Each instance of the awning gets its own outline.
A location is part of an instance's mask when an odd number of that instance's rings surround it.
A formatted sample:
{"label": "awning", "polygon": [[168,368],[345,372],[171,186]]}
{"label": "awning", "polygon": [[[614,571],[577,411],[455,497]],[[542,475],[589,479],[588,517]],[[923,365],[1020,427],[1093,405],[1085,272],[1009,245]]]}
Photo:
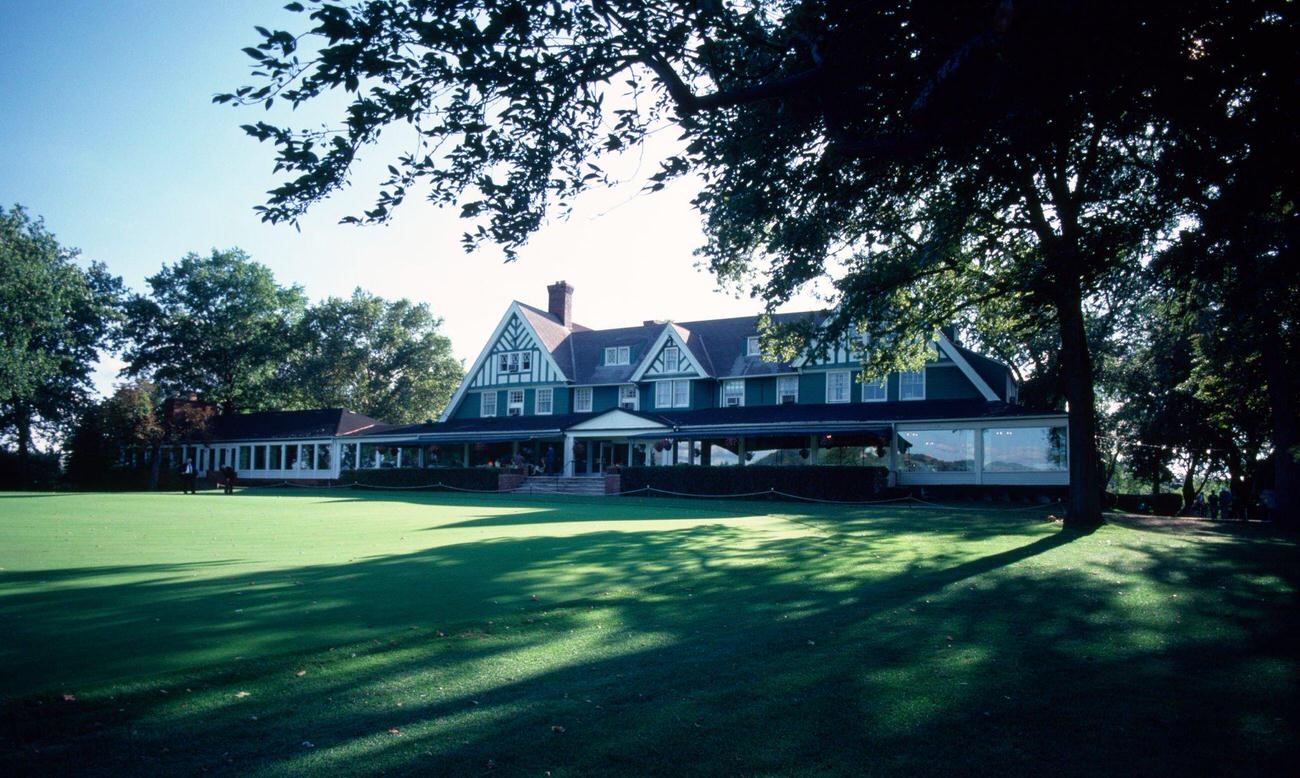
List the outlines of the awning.
{"label": "awning", "polygon": [[809,423],[785,425],[781,424],[684,427],[659,433],[648,433],[629,436],[640,439],[702,439],[744,437],[758,437],[846,433],[873,434],[888,438],[892,432],[889,425],[835,422],[826,424]]}

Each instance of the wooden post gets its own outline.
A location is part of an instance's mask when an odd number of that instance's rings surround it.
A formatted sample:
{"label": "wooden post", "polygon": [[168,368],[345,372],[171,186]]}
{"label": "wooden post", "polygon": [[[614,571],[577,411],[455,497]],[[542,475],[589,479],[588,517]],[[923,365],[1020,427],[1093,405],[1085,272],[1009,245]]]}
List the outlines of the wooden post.
{"label": "wooden post", "polygon": [[810,435],[809,459],[809,463],[813,465],[818,464],[819,454],[819,435],[815,434]]}

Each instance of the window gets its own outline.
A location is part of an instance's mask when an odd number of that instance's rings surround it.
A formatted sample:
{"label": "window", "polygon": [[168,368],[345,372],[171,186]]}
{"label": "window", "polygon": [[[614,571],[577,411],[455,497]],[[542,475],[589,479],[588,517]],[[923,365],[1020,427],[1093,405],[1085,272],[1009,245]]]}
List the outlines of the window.
{"label": "window", "polygon": [[356,444],[346,443],[341,445],[340,470],[352,470],[356,468]]}
{"label": "window", "polygon": [[974,470],[974,429],[934,429],[928,430],[902,431],[898,432],[899,452],[902,456],[902,468],[907,472],[970,472]]}
{"label": "window", "polygon": [[663,354],[663,371],[666,373],[674,373],[679,371],[680,367],[680,349],[674,346],[669,346],[664,349]]}
{"label": "window", "polygon": [[925,400],[925,370],[903,372],[899,373],[899,394],[900,400]]}
{"label": "window", "polygon": [[260,445],[254,448],[254,456],[253,469],[258,470],[266,470],[266,455],[267,447]]}
{"label": "window", "polygon": [[744,405],[745,395],[745,384],[743,379],[729,380],[723,382],[723,407],[739,407]]}
{"label": "window", "polygon": [[846,403],[850,401],[850,386],[851,376],[849,371],[834,371],[826,373],[826,403]]}
{"label": "window", "polygon": [[625,346],[621,347],[607,347],[605,350],[605,365],[626,365],[630,363],[630,347]]}
{"label": "window", "polygon": [[592,403],[593,393],[591,387],[579,387],[574,390],[574,412],[592,412]]}
{"label": "window", "polygon": [[507,412],[509,416],[517,416],[523,414],[525,393],[523,389],[513,389],[508,391],[508,395]]}
{"label": "window", "polygon": [[249,446],[239,446],[239,455],[237,468],[240,470],[247,470],[251,468],[252,464],[251,465],[252,448]]}
{"label": "window", "polygon": [[863,379],[861,393],[863,402],[882,402],[887,401],[888,397],[887,388],[887,379],[881,379],[877,381],[871,381]]}
{"label": "window", "polygon": [[279,445],[273,445],[269,447],[269,464],[268,469],[273,470],[278,470],[282,469],[282,455],[283,447]]}
{"label": "window", "polygon": [[634,384],[629,384],[620,386],[619,399],[619,407],[628,410],[638,410],[639,404],[639,392],[638,387]]}
{"label": "window", "polygon": [[755,356],[761,356],[760,349],[760,340],[759,336],[749,336],[746,340],[746,356],[754,357]]}
{"label": "window", "polygon": [[553,388],[540,388],[536,390],[535,405],[535,413],[539,415],[548,415],[553,413]]}
{"label": "window", "polygon": [[521,352],[503,352],[498,355],[498,371],[502,373],[512,373],[529,372],[531,369],[531,351],[523,351]]}
{"label": "window", "polygon": [[494,391],[480,393],[481,403],[480,415],[483,417],[493,417],[497,415],[497,393]]}
{"label": "window", "polygon": [[675,381],[662,381],[656,382],[656,393],[655,404],[657,408],[680,407],[678,408],[690,407],[690,380],[677,380]]}
{"label": "window", "polygon": [[331,467],[331,444],[317,444],[317,458],[316,467],[320,470],[329,470]]}
{"label": "window", "polygon": [[1060,472],[1067,469],[1066,426],[1051,427],[991,428],[983,430],[983,469],[987,472]]}
{"label": "window", "polygon": [[687,380],[672,381],[673,389],[673,407],[690,407],[690,382]]}
{"label": "window", "polygon": [[782,376],[777,378],[777,402],[780,404],[793,404],[798,402],[798,376]]}
{"label": "window", "polygon": [[284,470],[293,470],[298,469],[299,453],[299,446],[296,444],[285,445]]}

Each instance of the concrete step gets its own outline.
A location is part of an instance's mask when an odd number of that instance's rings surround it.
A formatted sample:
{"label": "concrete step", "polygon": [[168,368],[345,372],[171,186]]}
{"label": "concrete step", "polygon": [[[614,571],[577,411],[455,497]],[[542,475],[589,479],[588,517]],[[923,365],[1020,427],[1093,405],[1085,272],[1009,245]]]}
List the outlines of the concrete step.
{"label": "concrete step", "polygon": [[599,496],[604,494],[604,479],[588,477],[535,476],[524,479],[517,493],[532,494],[547,494],[592,495]]}

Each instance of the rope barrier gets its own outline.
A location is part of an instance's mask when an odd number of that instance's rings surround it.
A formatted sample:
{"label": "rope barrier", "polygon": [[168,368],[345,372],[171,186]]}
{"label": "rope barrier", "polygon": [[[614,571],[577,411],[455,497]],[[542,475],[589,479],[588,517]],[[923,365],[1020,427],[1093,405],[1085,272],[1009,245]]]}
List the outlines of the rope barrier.
{"label": "rope barrier", "polygon": [[[617,496],[655,493],[669,496],[696,499],[745,499],[763,496],[830,505],[868,506],[915,503],[904,507],[1003,513],[1046,509],[1063,503],[1059,501],[1015,507],[973,507],[946,505],[925,500],[910,494],[898,497],[875,500],[835,500],[788,493],[771,488],[761,491],[738,493],[686,493],[648,486],[617,492]],[[476,489],[451,485],[440,482],[418,485],[381,485],[357,483],[343,484],[302,484],[283,480],[272,483],[244,484],[245,488],[291,487],[308,489],[325,488],[388,490],[406,491],[440,489],[463,493],[484,494],[536,494],[570,496],[586,496],[580,493],[547,490],[539,492],[525,483],[509,489]]]}

